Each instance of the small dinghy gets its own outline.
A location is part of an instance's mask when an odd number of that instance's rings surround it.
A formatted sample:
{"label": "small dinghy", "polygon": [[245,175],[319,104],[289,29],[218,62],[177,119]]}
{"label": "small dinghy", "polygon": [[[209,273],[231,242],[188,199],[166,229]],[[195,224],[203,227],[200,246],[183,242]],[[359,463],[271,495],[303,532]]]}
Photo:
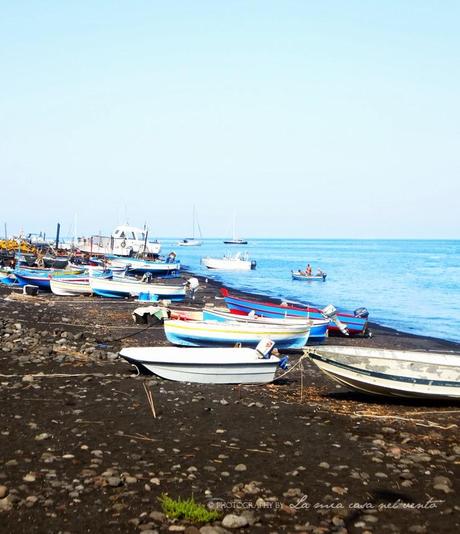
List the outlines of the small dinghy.
{"label": "small dinghy", "polygon": [[326,281],[327,273],[323,273],[315,275],[307,275],[305,272],[297,270],[299,271],[291,271],[292,277],[293,280],[304,281]]}
{"label": "small dinghy", "polygon": [[460,356],[455,354],[420,351],[389,350],[374,348],[333,346],[312,349],[308,351],[310,358],[328,377],[349,388],[360,392],[386,396],[441,399],[460,398]]}
{"label": "small dinghy", "polygon": [[285,366],[285,361],[271,355],[270,352],[274,344],[269,340],[263,340],[256,349],[246,348],[187,348],[165,347],[123,348],[118,355],[142,371],[146,370],[162,378],[183,382],[214,384],[245,384],[268,383],[273,381],[278,366]]}
{"label": "small dinghy", "polygon": [[250,259],[247,253],[238,252],[234,255],[227,254],[220,258],[205,257],[201,259],[201,263],[208,269],[234,271],[248,271],[256,269],[256,261]]}

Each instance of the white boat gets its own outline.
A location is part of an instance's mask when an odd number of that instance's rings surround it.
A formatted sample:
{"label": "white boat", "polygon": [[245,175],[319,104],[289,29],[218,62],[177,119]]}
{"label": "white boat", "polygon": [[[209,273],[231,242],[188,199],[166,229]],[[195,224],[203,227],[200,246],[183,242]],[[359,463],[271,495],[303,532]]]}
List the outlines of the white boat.
{"label": "white boat", "polygon": [[326,375],[342,385],[360,392],[387,396],[425,398],[460,398],[460,355],[453,353],[442,353],[422,351],[389,350],[374,348],[335,346],[324,346],[308,350],[309,355],[313,361]]}
{"label": "white boat", "polygon": [[201,230],[198,222],[196,216],[195,210],[195,206],[193,206],[193,210],[192,233],[192,238],[186,238],[182,240],[177,243],[179,246],[201,246],[203,242],[199,239],[195,239],[195,227],[197,227],[201,239]]}
{"label": "white boat", "polygon": [[131,347],[122,349],[119,353],[121,357],[141,370],[145,369],[161,378],[183,382],[214,384],[245,384],[268,383],[273,381],[280,359],[271,355],[265,359],[256,349],[246,348],[201,348],[151,347],[139,348]]}
{"label": "white boat", "polygon": [[246,323],[211,321],[165,320],[164,325],[165,335],[170,342],[176,345],[193,347],[215,345],[234,345],[239,343],[245,346],[255,346],[264,338],[271,338],[275,343],[277,348],[302,348],[307,343],[311,327],[306,324],[300,325],[270,325]]}
{"label": "white boat", "polygon": [[208,269],[225,270],[230,270],[245,271],[254,270],[256,267],[256,261],[250,260],[247,253],[238,252],[234,255],[226,255],[222,258],[215,258],[205,257],[201,259],[201,263]]}
{"label": "white boat", "polygon": [[106,256],[110,268],[125,269],[133,273],[140,274],[144,274],[149,271],[153,274],[166,274],[180,270],[180,262],[177,261],[171,262],[160,260],[144,260],[144,259],[120,257],[110,255]]}
{"label": "white boat", "polygon": [[83,252],[93,255],[98,255],[115,254],[121,256],[133,256],[141,253],[159,255],[161,248],[160,243],[147,241],[147,232],[139,228],[127,225],[122,225],[115,228],[111,236],[94,235],[88,238],[78,238],[76,244],[77,248]]}
{"label": "white boat", "polygon": [[83,278],[80,280],[68,280],[56,278],[50,278],[50,287],[53,294],[61,296],[69,296],[90,295],[92,291],[88,278]]}
{"label": "white boat", "polygon": [[222,241],[226,244],[237,245],[244,245],[248,244],[248,241],[237,237],[236,232],[236,226],[235,222],[236,220],[236,216],[234,212],[233,214],[232,234],[232,238]]}
{"label": "white boat", "polygon": [[90,279],[90,285],[93,293],[100,296],[116,298],[123,298],[132,296],[137,298],[141,294],[145,294],[156,295],[160,297],[175,300],[181,300],[185,297],[186,287],[184,283],[178,284],[170,284],[148,283],[141,282],[129,279],[117,278],[111,280],[94,277]]}

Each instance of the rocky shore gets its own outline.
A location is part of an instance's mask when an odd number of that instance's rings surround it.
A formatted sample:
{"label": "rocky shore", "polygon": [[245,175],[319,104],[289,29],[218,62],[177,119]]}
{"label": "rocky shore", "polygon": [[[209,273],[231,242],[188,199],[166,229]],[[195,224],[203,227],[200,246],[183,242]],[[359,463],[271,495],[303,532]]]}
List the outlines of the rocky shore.
{"label": "rocky shore", "polygon": [[[220,534],[227,532],[386,533],[451,533],[460,531],[459,470],[460,461],[459,404],[376,399],[348,392],[326,379],[312,364],[306,363],[273,384],[262,386],[208,386],[168,382],[139,375],[116,355],[122,346],[168,345],[161,325],[135,325],[130,314],[140,303],[93,298],[62,298],[44,294],[32,298],[6,288],[0,288],[0,524],[4,532],[76,533],[85,532],[174,532]],[[459,345],[438,340],[413,336],[373,325],[371,338],[330,338],[327,343],[349,343],[366,346],[460,351]],[[221,512],[220,520],[207,524],[166,518],[158,498],[166,493],[174,499],[193,497],[196,502]],[[189,304],[199,307],[206,302],[219,303],[216,283],[203,283],[195,301]],[[144,387],[152,392],[156,414],[154,418]]]}

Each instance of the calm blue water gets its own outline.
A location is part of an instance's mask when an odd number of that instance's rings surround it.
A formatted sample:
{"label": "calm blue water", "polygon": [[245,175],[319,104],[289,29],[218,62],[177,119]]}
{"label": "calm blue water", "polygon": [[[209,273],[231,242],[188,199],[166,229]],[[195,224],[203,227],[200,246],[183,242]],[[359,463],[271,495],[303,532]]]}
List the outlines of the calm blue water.
{"label": "calm blue water", "polygon": [[[162,239],[162,254],[174,249],[183,263],[195,272],[223,282],[236,288],[287,299],[320,304],[332,303],[336,306],[352,310],[365,305],[370,313],[370,320],[406,332],[431,336],[460,342],[460,241],[380,240],[321,240],[257,239],[249,240],[249,244],[243,247],[224,245],[221,239],[204,240],[202,247],[180,247],[176,245],[178,239]],[[209,271],[200,265],[200,258],[206,255],[220,257],[227,251],[236,252],[241,250],[249,252],[251,258],[257,261],[257,270],[243,273]],[[315,271],[319,267],[328,273],[326,283],[293,281],[290,274],[291,270],[305,267],[309,262]]]}

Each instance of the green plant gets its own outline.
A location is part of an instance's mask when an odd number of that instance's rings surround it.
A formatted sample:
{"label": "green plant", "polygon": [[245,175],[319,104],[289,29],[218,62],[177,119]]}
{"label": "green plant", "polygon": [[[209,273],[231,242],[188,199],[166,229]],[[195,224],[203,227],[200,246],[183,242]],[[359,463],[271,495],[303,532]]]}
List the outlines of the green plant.
{"label": "green plant", "polygon": [[219,519],[221,515],[220,512],[213,510],[209,510],[204,506],[196,503],[192,497],[188,499],[183,500],[179,497],[177,500],[173,499],[167,495],[163,494],[158,499],[162,507],[163,511],[169,518],[176,519],[183,519],[198,523],[205,523]]}

